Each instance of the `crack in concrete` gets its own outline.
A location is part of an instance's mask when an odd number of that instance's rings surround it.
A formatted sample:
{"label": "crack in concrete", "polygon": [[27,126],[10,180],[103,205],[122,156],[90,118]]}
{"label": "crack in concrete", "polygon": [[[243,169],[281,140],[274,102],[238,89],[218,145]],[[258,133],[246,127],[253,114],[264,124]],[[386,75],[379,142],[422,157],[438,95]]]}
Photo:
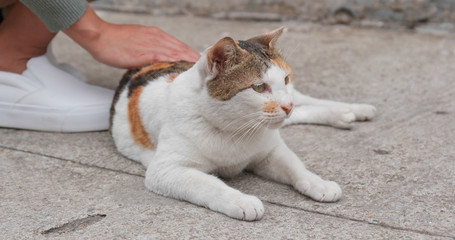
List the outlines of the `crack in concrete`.
{"label": "crack in concrete", "polygon": [[293,206],[286,205],[276,202],[260,199],[263,201],[269,204],[277,206],[299,210],[310,213],[341,219],[362,223],[393,230],[404,231],[425,235],[436,237],[442,237],[449,238],[455,240],[455,236],[452,236],[435,233],[424,230],[420,230],[402,227],[397,227],[382,223],[376,223],[370,222],[360,219],[339,215],[335,215],[329,214],[307,209],[305,209]]}
{"label": "crack in concrete", "polygon": [[43,235],[56,234],[61,234],[65,233],[72,232],[83,229],[100,221],[107,216],[104,214],[97,214],[95,215],[90,215],[86,217],[74,220],[67,223],[64,223],[63,225],[51,228],[40,233]]}
{"label": "crack in concrete", "polygon": [[83,166],[104,170],[125,174],[133,176],[142,177],[144,177],[144,175],[138,174],[136,174],[120,170],[113,169],[90,164],[82,163],[75,160],[68,159],[60,157],[45,154],[37,152],[27,151],[29,150],[18,149],[11,147],[0,145],[0,148],[8,149],[9,150],[21,152],[50,158],[59,160],[69,162]]}
{"label": "crack in concrete", "polygon": [[[370,222],[360,219],[345,216],[337,215],[333,215],[316,211],[301,208],[293,206],[285,205],[280,203],[262,199],[261,200],[269,204],[278,206],[286,208],[289,208],[315,214],[342,219],[350,221],[362,223],[393,230],[413,232],[414,233],[436,237],[442,237],[449,238],[455,240],[455,236],[444,235],[423,230],[420,230],[402,227],[398,227],[381,223],[376,223]],[[42,234],[49,234],[54,232],[59,233],[69,232],[69,230],[73,231],[84,228],[89,225],[93,224],[99,221],[107,215],[97,214],[65,224],[59,227],[53,228],[42,232]],[[78,162],[77,161],[35,152],[20,149],[16,149],[11,147],[0,145],[0,148],[41,156],[63,161],[74,163],[79,165],[98,169],[103,170],[125,174],[132,176],[139,177],[143,178],[144,176],[139,174],[135,174],[119,170],[101,167],[94,165],[86,164]],[[85,227],[77,228],[78,225],[83,225],[86,224]],[[90,224],[83,223],[87,220]],[[95,218],[92,216],[99,216]],[[81,223],[77,222],[81,220]]]}

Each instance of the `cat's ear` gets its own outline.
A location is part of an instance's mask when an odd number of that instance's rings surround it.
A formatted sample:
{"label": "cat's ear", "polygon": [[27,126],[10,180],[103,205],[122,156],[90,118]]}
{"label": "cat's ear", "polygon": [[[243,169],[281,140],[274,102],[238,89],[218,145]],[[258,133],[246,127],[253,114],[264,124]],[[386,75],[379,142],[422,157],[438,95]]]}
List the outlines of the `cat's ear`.
{"label": "cat's ear", "polygon": [[237,44],[233,39],[229,37],[225,37],[217,42],[207,53],[207,57],[209,65],[209,68],[212,72],[214,67],[220,72],[227,68],[231,64],[236,62],[235,60],[238,56],[241,50]]}
{"label": "cat's ear", "polygon": [[258,43],[267,47],[270,49],[273,49],[275,44],[277,40],[282,34],[286,29],[285,27],[281,27],[279,28],[274,30],[270,32],[263,34],[260,35],[247,40],[247,41],[254,42]]}

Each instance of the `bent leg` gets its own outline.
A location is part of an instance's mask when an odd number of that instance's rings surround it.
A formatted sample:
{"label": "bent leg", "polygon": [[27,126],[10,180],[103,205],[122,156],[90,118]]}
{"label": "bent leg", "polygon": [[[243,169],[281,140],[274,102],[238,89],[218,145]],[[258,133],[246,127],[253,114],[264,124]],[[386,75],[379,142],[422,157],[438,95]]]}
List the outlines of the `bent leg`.
{"label": "bent leg", "polygon": [[210,209],[224,214],[233,218],[250,221],[262,219],[264,208],[262,202],[254,196],[244,194],[237,190],[230,187],[216,177],[194,168],[185,167],[177,164],[168,164],[174,162],[176,155],[169,154],[165,157],[170,159],[160,159],[150,162],[146,174],[145,184],[147,188],[154,192],[165,196],[187,201]]}
{"label": "bent leg", "polygon": [[293,186],[299,192],[317,201],[326,202],[333,202],[339,200],[342,195],[341,189],[336,182],[323,180],[322,178],[306,169],[303,163],[294,152],[292,152],[282,141],[281,144],[274,149],[265,160],[256,163],[248,167],[250,169],[256,174],[263,177],[271,179],[275,181]]}

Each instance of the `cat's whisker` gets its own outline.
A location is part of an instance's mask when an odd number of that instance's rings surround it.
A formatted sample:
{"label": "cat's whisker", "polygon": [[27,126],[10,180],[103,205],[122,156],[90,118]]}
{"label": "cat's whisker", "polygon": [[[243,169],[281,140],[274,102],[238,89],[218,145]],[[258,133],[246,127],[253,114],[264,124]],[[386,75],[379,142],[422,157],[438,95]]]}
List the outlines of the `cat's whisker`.
{"label": "cat's whisker", "polygon": [[246,122],[243,124],[238,128],[234,131],[235,132],[233,133],[238,132],[244,129],[250,125],[250,124],[255,122],[256,120],[257,122],[257,118],[252,118],[250,119]]}
{"label": "cat's whisker", "polygon": [[[231,137],[236,135],[240,132],[246,128],[250,127],[248,126],[250,125],[257,121],[259,119],[255,116],[259,116],[263,114],[259,112],[254,112],[256,113],[249,114],[239,118],[231,122],[230,124],[236,123],[239,121],[246,121],[243,119],[248,118],[252,118],[250,119],[244,123],[238,128],[232,132]],[[224,127],[223,129],[225,129]]]}
{"label": "cat's whisker", "polygon": [[241,133],[241,134],[238,138],[235,143],[236,144],[242,141],[242,140],[248,133],[251,129],[257,122],[258,119],[252,119],[250,120],[235,131],[233,133],[231,136],[231,140],[237,135]]}
{"label": "cat's whisker", "polygon": [[302,44],[303,43],[299,41],[297,44],[298,45],[292,45],[295,47],[289,48],[285,48],[282,55],[283,59],[287,59],[286,60],[291,58],[293,54],[299,50]]}
{"label": "cat's whisker", "polygon": [[241,139],[239,139],[239,142],[251,142],[251,141],[257,133],[258,131],[266,121],[267,120],[266,118],[262,118],[259,122],[257,122],[247,131],[243,134]]}
{"label": "cat's whisker", "polygon": [[237,136],[241,133],[244,131],[242,130],[248,129],[256,120],[254,119],[252,119],[243,124],[237,129],[231,133],[228,140],[229,142],[231,141]]}
{"label": "cat's whisker", "polygon": [[258,130],[265,124],[267,119],[265,118],[262,119],[262,120],[253,127],[253,131],[252,132],[246,141],[251,142],[252,139],[254,139],[254,136],[259,132]]}
{"label": "cat's whisker", "polygon": [[255,134],[256,131],[261,124],[263,120],[259,121],[261,122],[258,122],[250,128],[250,129],[246,134],[244,140],[244,142],[251,142],[252,138]]}
{"label": "cat's whisker", "polygon": [[238,134],[240,134],[236,140],[234,144],[239,144],[237,143],[242,142],[242,140],[245,136],[256,123],[258,121],[255,119],[253,119],[249,121],[248,122],[244,127],[240,128],[237,130],[235,135],[232,136],[236,137],[234,136]]}
{"label": "cat's whisker", "polygon": [[243,120],[251,117],[259,116],[263,113],[261,112],[253,112],[255,113],[251,113],[243,116],[232,121],[221,129],[223,131],[225,130],[234,124],[238,122],[243,121]]}

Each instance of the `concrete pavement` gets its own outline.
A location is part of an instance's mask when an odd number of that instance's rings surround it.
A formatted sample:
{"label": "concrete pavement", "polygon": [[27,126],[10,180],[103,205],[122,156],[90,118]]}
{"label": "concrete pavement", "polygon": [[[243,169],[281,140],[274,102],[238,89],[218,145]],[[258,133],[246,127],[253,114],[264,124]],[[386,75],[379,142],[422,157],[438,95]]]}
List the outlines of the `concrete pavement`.
{"label": "concrete pavement", "polygon": [[[187,17],[157,17],[107,12],[99,12],[102,17],[112,22],[156,25],[200,51],[227,35],[241,40],[286,24],[290,29],[280,42],[284,53],[294,70],[296,88],[312,96],[340,101],[369,103],[378,107],[378,115],[372,122],[356,123],[353,130],[347,131],[321,126],[300,125],[283,128],[282,134],[289,146],[302,158],[308,168],[324,177],[338,182],[344,191],[344,196],[340,202],[328,204],[315,202],[297,193],[289,187],[248,174],[226,181],[232,186],[244,192],[258,196],[265,204],[266,211],[263,220],[256,222],[242,222],[188,203],[162,197],[147,191],[143,185],[144,169],[140,165],[125,158],[117,153],[107,132],[65,134],[6,129],[0,129],[0,219],[0,233],[4,239],[305,239],[455,239],[455,36],[353,28],[342,26],[323,26],[298,22],[272,23],[226,21]],[[71,63],[85,73],[91,83],[114,89],[124,71],[101,65],[65,36],[60,34],[54,42],[54,49],[59,60]]]}

